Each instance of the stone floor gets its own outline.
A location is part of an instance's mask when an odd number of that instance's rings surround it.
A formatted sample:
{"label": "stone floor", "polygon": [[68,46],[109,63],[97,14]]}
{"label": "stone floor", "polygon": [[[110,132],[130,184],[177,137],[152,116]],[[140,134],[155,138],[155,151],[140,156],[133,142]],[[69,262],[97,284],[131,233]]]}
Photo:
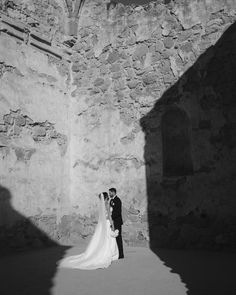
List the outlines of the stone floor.
{"label": "stone floor", "polygon": [[0,257],[0,277],[1,295],[96,295],[128,295],[132,294],[139,295],[186,295],[231,295],[236,294],[235,266],[236,260],[236,253],[201,252],[197,251],[165,250],[157,250],[155,254],[146,248],[126,248],[125,251],[126,256],[124,260],[115,261],[109,268],[105,269],[89,271],[61,269],[57,269],[56,264],[63,256],[80,253],[85,247],[76,247],[72,248],[60,247],[52,248],[17,254]]}

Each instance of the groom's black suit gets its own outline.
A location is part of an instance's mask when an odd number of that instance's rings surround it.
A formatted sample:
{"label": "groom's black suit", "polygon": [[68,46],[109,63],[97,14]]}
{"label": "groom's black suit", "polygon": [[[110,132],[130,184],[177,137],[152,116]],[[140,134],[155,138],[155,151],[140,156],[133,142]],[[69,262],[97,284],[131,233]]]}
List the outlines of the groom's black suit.
{"label": "groom's black suit", "polygon": [[110,206],[113,208],[111,216],[113,221],[115,230],[117,229],[119,230],[119,234],[116,238],[116,240],[119,252],[119,258],[123,258],[124,256],[123,251],[122,232],[122,226],[123,222],[122,217],[122,203],[119,197],[117,196],[116,196],[110,200]]}

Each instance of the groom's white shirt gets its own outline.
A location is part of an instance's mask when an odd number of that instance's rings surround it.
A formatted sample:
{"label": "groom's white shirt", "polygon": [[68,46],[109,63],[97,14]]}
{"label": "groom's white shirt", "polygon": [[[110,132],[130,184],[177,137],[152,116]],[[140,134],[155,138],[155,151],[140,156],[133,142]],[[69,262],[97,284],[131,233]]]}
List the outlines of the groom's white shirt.
{"label": "groom's white shirt", "polygon": [[[114,202],[114,199],[118,196],[116,194],[115,196],[110,198],[110,202],[112,202],[113,201]],[[112,209],[114,204],[115,206],[115,204],[114,203],[113,204],[111,204]]]}

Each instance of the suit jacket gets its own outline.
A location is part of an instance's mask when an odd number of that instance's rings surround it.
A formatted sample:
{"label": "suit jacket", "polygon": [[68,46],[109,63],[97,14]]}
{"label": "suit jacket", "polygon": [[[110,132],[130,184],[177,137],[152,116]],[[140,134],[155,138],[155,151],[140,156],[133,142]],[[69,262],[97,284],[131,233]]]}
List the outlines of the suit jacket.
{"label": "suit jacket", "polygon": [[114,223],[114,224],[118,225],[122,225],[123,224],[122,215],[122,203],[119,197],[117,196],[114,197],[114,198],[110,200],[110,206],[113,208],[111,216]]}

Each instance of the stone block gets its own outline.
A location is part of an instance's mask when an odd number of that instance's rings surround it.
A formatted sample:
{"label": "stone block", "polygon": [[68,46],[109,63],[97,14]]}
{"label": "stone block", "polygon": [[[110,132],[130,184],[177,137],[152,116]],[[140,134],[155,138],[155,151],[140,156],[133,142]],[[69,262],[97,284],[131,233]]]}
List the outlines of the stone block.
{"label": "stone block", "polygon": [[1,123],[0,128],[0,132],[7,132],[7,126],[6,125],[2,125]]}
{"label": "stone block", "polygon": [[94,57],[94,50],[92,49],[88,51],[85,57],[87,58],[85,59],[90,59]]}
{"label": "stone block", "polygon": [[121,68],[120,64],[112,64],[110,69],[112,73],[113,72],[118,72],[122,69]]}
{"label": "stone block", "polygon": [[189,39],[192,34],[192,31],[190,30],[186,30],[188,31],[182,31],[178,33],[178,40],[179,42],[183,42]]}
{"label": "stone block", "polygon": [[106,80],[104,84],[100,86],[100,89],[104,92],[105,92],[109,89],[110,85],[111,84],[109,80]]}
{"label": "stone block", "polygon": [[14,122],[14,118],[10,115],[12,114],[6,114],[8,115],[4,115],[3,119],[6,124],[12,125]]}
{"label": "stone block", "polygon": [[144,44],[140,44],[142,45],[138,45],[133,55],[133,60],[137,60],[137,59],[141,61],[143,61],[148,51],[148,46]]}
{"label": "stone block", "polygon": [[122,74],[121,72],[116,72],[112,74],[112,79],[117,79],[121,78]]}
{"label": "stone block", "polygon": [[42,137],[46,136],[46,131],[45,127],[41,126],[35,126],[33,129],[33,136],[34,138],[38,137]]}
{"label": "stone block", "polygon": [[137,80],[132,80],[127,83],[127,84],[130,89],[133,89],[138,85],[139,81]]}
{"label": "stone block", "polygon": [[140,70],[142,67],[142,63],[138,60],[136,60],[133,65],[134,69],[136,70]]}
{"label": "stone block", "polygon": [[184,44],[180,46],[180,48],[183,52],[188,53],[193,51],[192,43],[188,42],[184,43]]}
{"label": "stone block", "polygon": [[164,49],[164,45],[162,41],[161,40],[157,40],[155,44],[155,51],[157,51],[161,53],[162,53]]}
{"label": "stone block", "polygon": [[145,76],[144,74],[142,78],[144,83],[145,84],[147,85],[155,83],[157,80],[157,76],[155,72],[150,72],[152,73],[146,73]]}
{"label": "stone block", "polygon": [[165,36],[165,37],[169,35],[171,31],[171,24],[165,21],[162,25],[162,35]]}
{"label": "stone block", "polygon": [[25,116],[19,115],[15,118],[15,124],[18,126],[25,126],[26,122],[26,119],[23,117]]}
{"label": "stone block", "polygon": [[169,74],[169,73],[171,70],[170,65],[171,67],[170,60],[168,59],[166,59],[162,61],[160,67],[160,72],[163,74]]}
{"label": "stone block", "polygon": [[94,86],[97,87],[98,87],[104,84],[104,79],[102,78],[97,78],[94,82]]}
{"label": "stone block", "polygon": [[126,60],[123,64],[123,68],[125,68],[128,72],[129,67],[130,69],[132,65],[132,63],[130,60]]}
{"label": "stone block", "polygon": [[120,59],[120,55],[118,51],[111,51],[113,52],[109,53],[109,55],[107,59],[107,62],[111,64],[114,63]]}
{"label": "stone block", "polygon": [[174,42],[173,38],[169,37],[168,37],[163,40],[163,41],[165,48],[169,49],[173,47],[174,46]]}
{"label": "stone block", "polygon": [[108,67],[105,65],[101,65],[100,70],[100,72],[102,75],[108,73]]}
{"label": "stone block", "polygon": [[151,59],[152,64],[154,64],[160,61],[161,59],[161,54],[158,52],[156,52],[152,54]]}
{"label": "stone block", "polygon": [[127,80],[130,80],[134,78],[135,74],[134,70],[131,68],[127,68],[126,71]]}
{"label": "stone block", "polygon": [[169,83],[167,84],[174,82],[174,77],[171,72],[170,73],[163,76],[163,79],[164,83]]}

